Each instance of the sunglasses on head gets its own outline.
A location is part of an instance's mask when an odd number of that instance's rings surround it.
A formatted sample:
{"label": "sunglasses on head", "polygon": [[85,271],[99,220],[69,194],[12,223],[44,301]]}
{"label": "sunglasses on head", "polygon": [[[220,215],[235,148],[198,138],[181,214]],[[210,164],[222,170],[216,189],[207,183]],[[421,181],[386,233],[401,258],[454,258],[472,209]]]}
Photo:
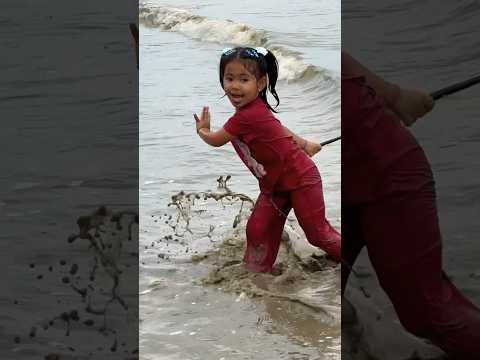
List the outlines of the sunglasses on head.
{"label": "sunglasses on head", "polygon": [[[258,47],[254,48],[245,48],[244,51],[247,55],[253,58],[259,58],[260,54],[264,56],[266,56],[268,52],[268,50],[262,47]],[[222,52],[222,56],[228,56],[236,52],[238,48],[225,48]]]}

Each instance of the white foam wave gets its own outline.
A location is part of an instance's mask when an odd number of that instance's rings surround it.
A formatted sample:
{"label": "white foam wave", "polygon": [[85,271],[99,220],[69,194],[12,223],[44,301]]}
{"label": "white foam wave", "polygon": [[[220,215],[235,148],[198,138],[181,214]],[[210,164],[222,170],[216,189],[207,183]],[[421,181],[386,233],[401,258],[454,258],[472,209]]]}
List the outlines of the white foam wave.
{"label": "white foam wave", "polygon": [[197,15],[183,9],[159,7],[151,8],[141,4],[139,11],[139,18],[141,23],[147,26],[156,27],[169,31],[179,32],[191,38],[204,41],[234,44],[242,46],[252,45],[257,46],[263,45],[268,41],[264,33],[256,30],[248,25],[239,23],[235,23],[229,20],[221,20],[211,19]]}
{"label": "white foam wave", "polygon": [[230,20],[212,19],[195,14],[187,10],[175,8],[159,7],[150,7],[146,5],[140,5],[139,12],[139,18],[141,23],[146,26],[159,28],[165,31],[177,32],[195,40],[219,43],[224,45],[233,46],[249,46],[251,47],[262,46],[267,48],[275,54],[279,63],[279,80],[293,81],[300,80],[307,80],[319,76],[330,78],[328,72],[311,65],[304,62],[301,57],[281,46],[275,46],[269,43],[268,33],[262,30],[258,30],[249,25],[241,23],[236,23]]}

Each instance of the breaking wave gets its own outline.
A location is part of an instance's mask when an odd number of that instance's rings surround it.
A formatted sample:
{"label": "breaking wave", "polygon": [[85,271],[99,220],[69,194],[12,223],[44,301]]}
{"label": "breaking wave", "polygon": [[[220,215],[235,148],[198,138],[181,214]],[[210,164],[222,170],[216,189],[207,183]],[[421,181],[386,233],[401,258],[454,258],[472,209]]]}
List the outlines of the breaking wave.
{"label": "breaking wave", "polygon": [[326,84],[338,83],[338,78],[329,71],[304,62],[300,55],[280,45],[272,44],[267,31],[257,29],[247,24],[237,23],[230,20],[214,19],[198,15],[184,9],[165,7],[152,7],[144,4],[139,7],[139,21],[145,26],[158,28],[164,31],[177,32],[194,40],[217,43],[227,46],[248,46],[253,47],[262,46],[267,48],[275,54],[279,63],[279,80],[292,81],[306,81],[318,78],[327,80]]}

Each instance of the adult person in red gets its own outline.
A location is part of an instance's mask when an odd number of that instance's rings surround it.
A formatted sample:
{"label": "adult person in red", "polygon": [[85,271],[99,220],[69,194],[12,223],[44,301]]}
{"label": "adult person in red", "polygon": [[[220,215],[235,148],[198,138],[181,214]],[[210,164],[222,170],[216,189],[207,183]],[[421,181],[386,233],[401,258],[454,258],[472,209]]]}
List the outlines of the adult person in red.
{"label": "adult person in red", "polygon": [[403,326],[410,332],[422,338],[427,338],[455,359],[478,359],[480,355],[480,310],[460,293],[442,271],[442,242],[437,213],[435,187],[431,168],[422,149],[407,127],[434,107],[433,98],[421,91],[404,89],[385,81],[347,54],[342,53],[342,228],[343,236],[342,259],[342,290],[343,294],[350,271],[360,250],[365,246],[381,286],[389,297]]}
{"label": "adult person in red", "polygon": [[274,115],[275,110],[267,101],[267,89],[279,104],[279,98],[275,88],[278,75],[278,65],[275,56],[269,51],[263,48],[240,47],[225,50],[221,57],[219,71],[220,84],[236,111],[220,130],[210,131],[210,117],[208,108],[204,107],[200,118],[195,114],[197,133],[206,143],[213,146],[221,146],[231,141],[237,154],[258,180],[260,189],[260,194],[246,227],[247,247],[244,259],[247,268],[254,272],[271,272],[276,259],[287,214],[293,208],[300,225],[304,231],[309,242],[322,249],[336,261],[340,261],[340,235],[329,223],[325,217],[325,208],[320,175],[315,164],[310,158],[321,149],[320,144],[308,141],[296,135],[282,125]]}

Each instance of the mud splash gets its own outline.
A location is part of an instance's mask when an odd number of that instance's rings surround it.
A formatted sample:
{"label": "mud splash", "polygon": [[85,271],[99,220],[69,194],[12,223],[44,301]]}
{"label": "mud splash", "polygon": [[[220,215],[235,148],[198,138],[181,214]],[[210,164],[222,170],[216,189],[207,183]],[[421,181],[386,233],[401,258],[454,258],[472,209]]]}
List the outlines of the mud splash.
{"label": "mud splash", "polygon": [[338,298],[338,306],[325,300],[324,290],[331,293],[331,286],[325,286],[322,279],[331,278],[332,273],[339,273],[339,267],[322,255],[315,255],[302,259],[296,255],[292,248],[290,236],[284,231],[282,238],[282,243],[274,270],[272,274],[254,273],[248,271],[242,261],[245,249],[244,226],[237,229],[232,236],[224,241],[219,247],[204,254],[192,256],[192,262],[201,262],[210,266],[212,271],[202,280],[202,284],[208,286],[215,286],[226,292],[239,294],[239,299],[245,297],[254,298],[263,297],[299,304],[310,311],[319,314],[323,322],[332,324],[340,321],[340,303]]}
{"label": "mud splash", "polygon": [[188,233],[195,235],[190,226],[195,214],[196,202],[212,199],[219,203],[241,202],[239,211],[236,215],[231,229],[227,231],[221,241],[213,243],[214,247],[190,257],[193,263],[201,263],[210,269],[208,275],[200,281],[201,285],[215,287],[225,292],[239,295],[238,300],[245,298],[258,298],[269,299],[298,305],[312,313],[318,314],[322,322],[335,326],[340,323],[340,267],[334,262],[328,259],[323,251],[310,245],[305,238],[302,231],[292,216],[288,217],[282,237],[282,242],[273,272],[269,274],[249,272],[244,266],[243,259],[246,244],[245,227],[254,201],[245,194],[235,193],[226,184],[232,177],[221,177],[217,179],[218,185],[217,192],[186,193],[182,191],[172,196],[171,206],[176,207],[177,215],[172,216],[168,224],[178,237]]}
{"label": "mud splash", "polygon": [[282,243],[273,274],[256,274],[247,271],[243,263],[245,247],[245,227],[254,201],[247,195],[233,191],[228,186],[231,176],[222,175],[217,180],[218,186],[213,190],[194,192],[182,191],[172,194],[168,210],[144,215],[140,227],[146,233],[139,243],[145,249],[140,253],[141,281],[141,311],[144,315],[140,327],[143,338],[143,353],[154,353],[160,342],[181,358],[197,358],[190,353],[202,353],[204,358],[222,358],[216,354],[220,351],[230,359],[242,359],[260,352],[266,354],[268,358],[293,359],[338,360],[340,355],[340,268],[332,263],[315,247],[310,247],[292,213],[287,219]]}
{"label": "mud splash", "polygon": [[[65,252],[65,257],[53,263],[40,265],[33,262],[29,264],[30,271],[41,272],[36,278],[38,282],[43,280],[45,284],[43,291],[51,292],[51,303],[57,301],[59,313],[52,317],[45,316],[33,323],[28,333],[15,335],[14,341],[17,353],[27,353],[36,343],[43,352],[54,347],[54,351],[45,355],[45,359],[71,359],[73,352],[78,356],[89,354],[108,359],[120,354],[129,359],[138,359],[137,336],[130,323],[138,322],[138,286],[134,282],[137,271],[127,270],[138,267],[138,214],[133,211],[112,211],[105,206],[101,206],[89,215],[80,216],[77,221],[78,232],[69,236],[67,240],[68,244],[76,243],[77,248],[70,247]],[[45,283],[48,276],[62,280],[60,285],[51,282]],[[86,347],[84,342],[86,336],[93,338]],[[19,298],[15,304],[27,301]]]}

